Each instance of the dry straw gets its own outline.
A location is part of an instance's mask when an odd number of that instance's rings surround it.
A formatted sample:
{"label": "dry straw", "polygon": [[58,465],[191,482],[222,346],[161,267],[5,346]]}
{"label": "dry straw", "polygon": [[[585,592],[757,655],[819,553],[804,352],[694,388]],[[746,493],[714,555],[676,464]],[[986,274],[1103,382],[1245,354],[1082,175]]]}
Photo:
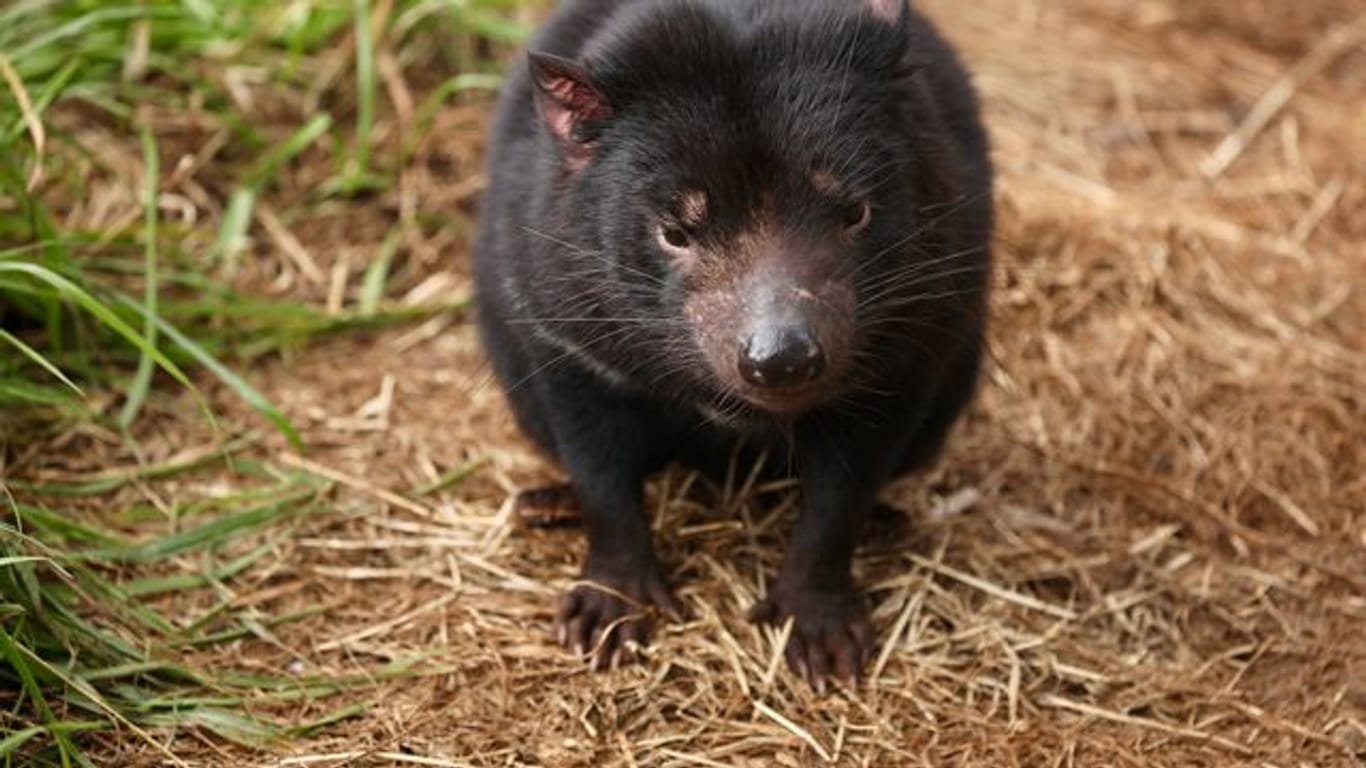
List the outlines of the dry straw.
{"label": "dry straw", "polygon": [[[649,489],[661,552],[688,616],[659,630],[643,664],[599,676],[552,645],[553,596],[576,577],[580,535],[521,528],[509,502],[516,491],[556,477],[513,428],[465,321],[325,345],[256,372],[256,380],[300,425],[313,449],[306,460],[280,452],[267,459],[335,482],[334,511],[294,523],[274,562],[235,581],[233,607],[275,616],[314,607],[323,613],[194,659],[203,665],[374,677],[350,698],[373,703],[367,712],[265,756],[180,734],[170,746],[191,765],[356,766],[1241,766],[1357,766],[1366,750],[1366,446],[1366,27],[1353,0],[1148,2],[996,0],[919,3],[961,45],[985,96],[1000,170],[1000,231],[990,365],[980,398],[937,470],[886,494],[911,520],[866,547],[857,570],[871,592],[882,645],[863,690],[818,698],[777,663],[783,636],[743,620],[774,570],[792,513],[736,491],[723,506],[705,502],[691,479],[673,472]],[[266,196],[260,222],[272,247],[251,270],[296,273],[300,299],[350,301],[362,253],[376,252],[388,231],[388,210],[467,211],[478,182],[483,107],[443,111],[396,189],[381,200],[287,222],[278,216],[328,170],[308,171]],[[428,278],[413,294],[468,290],[465,243],[415,229],[401,245]],[[146,442],[168,453],[194,447],[192,420],[165,415]],[[132,737],[107,741],[106,765],[158,764],[160,755]],[[410,492],[475,459],[485,462],[463,482],[420,499]],[[425,675],[388,681],[379,669],[418,656]],[[336,708],[335,700],[260,713],[302,719]],[[175,482],[148,491],[173,497],[204,490]]]}

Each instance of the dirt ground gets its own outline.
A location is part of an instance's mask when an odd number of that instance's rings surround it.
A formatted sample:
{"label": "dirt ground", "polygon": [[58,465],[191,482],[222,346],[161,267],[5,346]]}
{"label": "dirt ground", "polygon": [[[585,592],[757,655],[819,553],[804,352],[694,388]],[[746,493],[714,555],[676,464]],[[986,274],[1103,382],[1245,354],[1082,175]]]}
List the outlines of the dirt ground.
{"label": "dirt ground", "polygon": [[[419,327],[328,342],[252,371],[253,380],[301,427],[311,451],[300,461],[272,437],[256,457],[329,474],[339,483],[329,510],[277,528],[278,553],[233,582],[237,606],[276,616],[316,607],[320,612],[193,661],[268,672],[373,676],[373,682],[337,699],[259,714],[302,722],[351,701],[372,704],[364,713],[270,752],[250,752],[185,733],[164,744],[191,766],[810,766],[1354,766],[1366,759],[1366,45],[1366,17],[1359,0],[985,0],[979,3],[920,0],[964,53],[984,94],[999,170],[1000,235],[989,370],[981,394],[938,468],[886,492],[909,519],[864,548],[857,571],[871,591],[882,647],[864,689],[818,698],[779,664],[778,639],[743,618],[775,570],[792,508],[762,508],[737,489],[720,509],[695,502],[687,475],[672,472],[649,489],[661,555],[689,615],[660,629],[645,664],[597,675],[551,643],[554,598],[575,576],[583,540],[579,532],[527,530],[511,514],[514,493],[559,476],[515,431],[465,316],[446,316]],[[484,104],[443,110],[397,189],[378,199],[322,208],[263,232],[248,271],[303,301],[347,301],[396,217],[408,210],[459,225],[410,230],[399,249],[410,298],[461,297],[469,291],[469,218],[478,195]],[[161,415],[143,438],[154,455],[194,449],[210,439],[191,409]],[[129,734],[101,746],[101,765],[165,764],[165,755]],[[472,461],[478,466],[462,484],[423,500],[391,498]],[[265,425],[220,392],[228,432],[265,431]],[[304,167],[265,204],[287,206],[321,174]],[[152,484],[165,499],[209,493],[215,478]],[[386,665],[418,654],[424,677],[386,682]],[[313,265],[288,254],[290,234]],[[193,614],[196,597],[167,609]],[[80,463],[54,450],[54,466]]]}

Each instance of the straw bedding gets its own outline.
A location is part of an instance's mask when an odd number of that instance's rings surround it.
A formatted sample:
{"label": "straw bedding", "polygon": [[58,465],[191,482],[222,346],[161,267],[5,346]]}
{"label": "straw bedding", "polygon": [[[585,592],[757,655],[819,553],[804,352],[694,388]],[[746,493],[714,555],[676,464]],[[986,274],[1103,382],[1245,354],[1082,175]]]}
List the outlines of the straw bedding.
{"label": "straw bedding", "polygon": [[[582,536],[519,526],[512,495],[560,477],[514,430],[465,317],[444,317],[417,328],[329,342],[253,371],[253,378],[302,427],[312,450],[300,459],[268,437],[257,457],[328,476],[337,484],[327,511],[288,523],[275,556],[232,583],[238,606],[277,616],[312,607],[321,613],[192,660],[250,670],[374,676],[342,700],[372,702],[367,711],[290,745],[253,753],[182,733],[168,746],[190,765],[681,766],[1354,766],[1366,756],[1366,211],[1366,17],[1352,0],[1125,2],[1111,0],[920,2],[964,51],[985,97],[1000,175],[1000,233],[989,368],[979,397],[936,470],[891,487],[884,498],[906,515],[883,519],[856,566],[873,599],[882,646],[863,690],[817,698],[779,664],[779,638],[743,619],[774,571],[793,507],[758,504],[743,478],[709,496],[684,472],[666,474],[648,490],[662,556],[689,614],[660,630],[644,664],[600,676],[553,646],[549,626],[556,594],[575,577]],[[300,300],[343,302],[404,206],[472,221],[486,104],[444,110],[394,192],[291,222],[326,280],[308,280],[266,231],[245,279],[265,286],[285,274]],[[468,227],[409,231],[402,245],[412,297],[457,296],[469,290]],[[142,436],[153,455],[193,449],[214,438],[186,411],[160,415]],[[129,735],[102,746],[108,765],[160,764],[165,757]],[[431,498],[391,497],[472,461],[470,477]],[[297,202],[327,169],[301,168],[268,204]],[[232,478],[153,482],[151,492],[184,499]],[[336,699],[256,714],[300,721],[337,708]],[[421,679],[386,680],[385,665],[423,653]],[[223,395],[229,431],[262,429]],[[53,464],[79,466],[69,447]],[[170,608],[193,615],[199,597]]]}

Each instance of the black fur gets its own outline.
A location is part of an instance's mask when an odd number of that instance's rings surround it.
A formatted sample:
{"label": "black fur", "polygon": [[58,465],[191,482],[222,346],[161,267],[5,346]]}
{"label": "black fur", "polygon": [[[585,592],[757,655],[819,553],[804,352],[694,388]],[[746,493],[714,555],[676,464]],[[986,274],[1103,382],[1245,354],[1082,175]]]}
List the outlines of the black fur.
{"label": "black fur", "polygon": [[[588,164],[572,169],[538,115],[525,61],[511,71],[491,137],[490,178],[475,255],[481,336],[522,428],[567,468],[584,515],[589,545],[584,577],[635,601],[673,607],[653,553],[640,491],[647,476],[675,459],[713,471],[724,463],[737,440],[768,454],[768,466],[795,470],[803,490],[803,509],[780,576],[755,616],[772,621],[796,617],[788,659],[820,686],[830,674],[854,675],[871,647],[871,632],[850,575],[851,556],[877,492],[889,479],[932,462],[974,389],[982,343],[992,224],[992,179],[976,97],[954,53],[923,17],[911,10],[896,26],[875,17],[857,0],[566,0],[530,48],[582,63],[611,106],[611,117],[581,125],[577,138],[592,148]],[[829,226],[831,213],[801,183],[812,167],[832,168],[843,184],[873,201],[873,224],[846,256],[859,288],[854,371],[834,398],[796,418],[771,416],[728,393],[700,357],[681,309],[689,288],[654,242],[650,222],[683,185],[704,186],[715,211],[703,237],[720,242],[743,230],[776,197],[783,230],[800,234]],[[644,623],[627,620],[604,637],[602,629],[631,610],[614,594],[581,587],[567,597],[560,615],[562,640],[573,646],[599,643],[599,664],[630,640],[644,641]]]}

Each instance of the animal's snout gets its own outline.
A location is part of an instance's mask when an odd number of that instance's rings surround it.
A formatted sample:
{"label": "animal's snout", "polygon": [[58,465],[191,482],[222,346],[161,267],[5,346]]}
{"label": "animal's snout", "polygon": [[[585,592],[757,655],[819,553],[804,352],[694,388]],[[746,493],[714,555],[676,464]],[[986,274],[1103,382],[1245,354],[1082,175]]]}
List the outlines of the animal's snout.
{"label": "animal's snout", "polygon": [[799,388],[816,380],[824,373],[827,365],[826,355],[819,341],[809,327],[803,324],[796,324],[760,329],[739,345],[738,373],[748,383],[759,388],[780,390]]}
{"label": "animal's snout", "polygon": [[833,245],[788,242],[787,238],[765,232],[742,241],[728,257],[724,270],[718,267],[698,276],[686,310],[698,346],[705,356],[708,372],[726,394],[735,396],[758,409],[780,417],[795,417],[838,397],[846,384],[856,343],[857,319],[853,274],[843,268],[845,251]]}

